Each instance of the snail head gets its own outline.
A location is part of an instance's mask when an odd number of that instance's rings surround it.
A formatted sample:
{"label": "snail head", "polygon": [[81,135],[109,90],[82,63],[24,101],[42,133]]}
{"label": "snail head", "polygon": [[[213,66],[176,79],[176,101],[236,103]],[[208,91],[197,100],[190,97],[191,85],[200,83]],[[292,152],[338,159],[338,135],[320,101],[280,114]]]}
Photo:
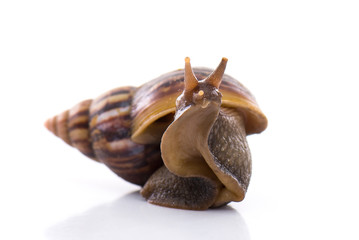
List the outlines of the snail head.
{"label": "snail head", "polygon": [[[190,59],[187,57],[185,60],[184,86],[184,91],[182,97],[179,98],[179,101],[183,101],[184,106],[192,105],[199,106],[205,108],[212,103],[220,107],[222,95],[218,90],[222,80],[226,66],[227,62],[227,58],[223,58],[216,70],[215,70],[206,78],[202,80],[198,80],[194,74],[190,63]],[[180,102],[178,105],[182,105]]]}

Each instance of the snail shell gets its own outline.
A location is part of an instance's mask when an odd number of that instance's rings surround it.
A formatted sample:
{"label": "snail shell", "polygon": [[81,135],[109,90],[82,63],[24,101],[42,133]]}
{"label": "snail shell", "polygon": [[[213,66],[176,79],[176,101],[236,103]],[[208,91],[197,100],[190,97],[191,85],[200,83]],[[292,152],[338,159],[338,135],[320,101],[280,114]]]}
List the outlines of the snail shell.
{"label": "snail shell", "polygon": [[224,73],[227,59],[223,58],[221,63],[215,71],[207,68],[192,68],[187,57],[184,70],[177,70],[163,75],[139,87],[120,87],[107,92],[93,100],[85,100],[66,111],[46,121],[45,126],[57,136],[93,160],[104,163],[117,175],[130,182],[144,187],[141,193],[149,202],[163,206],[187,209],[203,209],[220,206],[232,201],[241,201],[244,197],[251,175],[251,157],[246,139],[247,135],[263,131],[267,125],[267,119],[258,106],[253,95],[239,82]]}
{"label": "snail shell", "polygon": [[140,144],[136,143],[131,140],[131,108],[133,96],[136,88],[130,87],[121,87],[109,91],[93,100],[87,100],[83,101],[61,114],[49,119],[45,124],[49,130],[62,139],[68,144],[76,148],[85,155],[94,160],[105,164],[117,175],[130,182],[139,185],[143,185],[155,170],[159,168],[162,164],[160,153],[159,144]]}

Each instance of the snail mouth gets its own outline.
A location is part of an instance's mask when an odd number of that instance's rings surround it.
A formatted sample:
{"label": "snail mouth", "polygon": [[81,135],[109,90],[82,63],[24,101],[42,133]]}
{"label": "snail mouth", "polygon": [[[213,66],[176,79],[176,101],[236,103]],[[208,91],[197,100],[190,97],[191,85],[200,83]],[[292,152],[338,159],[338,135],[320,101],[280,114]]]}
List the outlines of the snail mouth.
{"label": "snail mouth", "polygon": [[204,100],[201,105],[202,108],[207,108],[210,103],[209,101],[205,100]]}

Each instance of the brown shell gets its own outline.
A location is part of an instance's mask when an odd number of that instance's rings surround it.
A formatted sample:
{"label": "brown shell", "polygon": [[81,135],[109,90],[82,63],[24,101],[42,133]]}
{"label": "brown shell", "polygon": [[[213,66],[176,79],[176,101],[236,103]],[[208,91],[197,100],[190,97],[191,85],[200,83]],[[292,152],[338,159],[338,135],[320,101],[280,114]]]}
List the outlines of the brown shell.
{"label": "brown shell", "polygon": [[[158,142],[163,133],[172,120],[176,107],[176,100],[183,90],[184,86],[184,70],[180,69],[163,75],[145,84],[138,88],[134,96],[132,111],[132,140],[139,143]],[[267,119],[260,109],[254,97],[249,90],[235,79],[225,74],[219,90],[222,94],[222,106],[225,107],[235,108],[243,114],[245,118],[245,126],[247,135],[261,132],[267,128]],[[214,70],[207,68],[192,68],[198,80],[206,78]]]}
{"label": "brown shell", "polygon": [[139,185],[144,185],[153,172],[163,165],[160,153],[160,148],[158,144],[140,144],[136,143],[131,140],[131,109],[133,92],[135,91],[135,87],[122,87],[111,90],[92,100],[86,100],[81,102],[70,109],[46,121],[45,125],[50,131],[70,145],[76,148],[84,154],[92,159],[103,163],[119,176],[132,183]]}

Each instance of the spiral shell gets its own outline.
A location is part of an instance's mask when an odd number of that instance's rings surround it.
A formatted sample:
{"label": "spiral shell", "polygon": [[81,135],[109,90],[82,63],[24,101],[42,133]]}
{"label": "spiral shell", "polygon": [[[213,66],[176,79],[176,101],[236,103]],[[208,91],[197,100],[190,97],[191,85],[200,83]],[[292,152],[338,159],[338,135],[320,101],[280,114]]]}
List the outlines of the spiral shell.
{"label": "spiral shell", "polygon": [[159,168],[162,164],[159,146],[158,144],[140,144],[134,143],[131,139],[131,110],[133,94],[136,89],[132,87],[122,87],[111,90],[93,100],[86,100],[81,102],[70,109],[48,120],[45,125],[48,129],[63,140],[68,144],[76,148],[85,155],[108,166],[117,175],[130,182],[139,185],[143,185],[153,172]]}
{"label": "spiral shell", "polygon": [[89,109],[93,100],[84,100],[73,107],[69,110],[67,110],[62,113],[47,120],[45,123],[46,128],[60,138],[65,142],[70,145],[78,149],[82,153],[88,157],[96,161],[100,161],[96,157],[92,147],[89,130]]}

